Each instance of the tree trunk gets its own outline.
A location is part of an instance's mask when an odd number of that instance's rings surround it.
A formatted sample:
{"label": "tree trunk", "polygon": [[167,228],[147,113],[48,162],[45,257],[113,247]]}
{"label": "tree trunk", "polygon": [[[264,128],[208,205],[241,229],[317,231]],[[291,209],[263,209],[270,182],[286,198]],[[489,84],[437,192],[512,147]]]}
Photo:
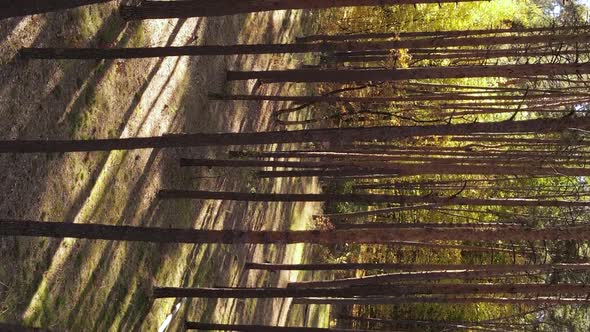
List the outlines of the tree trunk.
{"label": "tree trunk", "polygon": [[[450,249],[466,251],[478,252],[493,253],[499,253],[503,252],[508,253],[516,253],[513,249],[500,248],[492,247],[474,246],[457,244],[435,243],[428,242],[410,241],[393,241],[388,243],[388,245],[393,246],[406,246],[424,248],[428,248],[437,250],[446,249]],[[388,228],[384,228],[384,230]]]}
{"label": "tree trunk", "polygon": [[330,69],[301,69],[257,71],[228,71],[227,79],[231,81],[257,79],[275,83],[286,82],[352,82],[375,81],[393,81],[427,79],[458,78],[491,77],[516,77],[539,76],[580,75],[590,73],[590,64],[519,64],[485,66],[469,66],[425,67],[390,69],[358,69],[352,70]]}
{"label": "tree trunk", "polygon": [[[554,42],[559,43],[589,42],[590,34],[572,35],[522,36],[469,38],[456,38],[452,39],[436,38],[400,41],[351,42],[339,43],[328,42],[313,44],[270,44],[178,46],[142,48],[21,48],[20,57],[24,59],[119,59],[177,56],[207,56],[228,55],[261,54],[303,53],[316,52],[357,51],[381,49],[402,49],[407,48],[461,46],[548,43]],[[541,69],[534,72],[539,75],[558,75],[563,71],[554,69],[549,72]],[[546,64],[533,66],[546,66],[542,68],[552,68],[565,65]],[[512,69],[513,73],[509,77],[521,77],[520,71]],[[588,67],[581,64],[569,64],[577,68]],[[450,76],[454,77],[479,77],[477,76]],[[240,75],[233,72],[232,77]]]}
{"label": "tree trunk", "polygon": [[386,296],[431,295],[503,294],[522,294],[555,295],[565,294],[586,296],[590,286],[581,284],[560,284],[556,285],[548,284],[469,284],[414,284],[392,285],[365,285],[361,287],[326,288],[188,288],[166,287],[154,287],[152,296],[156,298],[279,298],[322,297],[338,297],[349,298],[357,296]]}
{"label": "tree trunk", "polygon": [[413,196],[397,195],[375,194],[277,194],[255,193],[227,192],[201,191],[185,190],[160,190],[157,196],[161,199],[211,199],[256,202],[348,202],[368,204],[383,203],[413,204],[426,203],[441,205],[508,206],[564,207],[578,207],[589,206],[590,202],[580,201],[551,200],[541,201],[533,199],[503,198],[491,198],[483,199],[477,198],[455,197],[450,198],[433,196]]}
{"label": "tree trunk", "polygon": [[39,14],[50,12],[63,10],[92,4],[105,3],[114,0],[17,0],[5,0],[0,6],[0,20],[8,18],[28,15]]}
{"label": "tree trunk", "polygon": [[547,27],[519,28],[479,29],[465,30],[428,31],[422,32],[399,32],[371,33],[346,34],[334,35],[313,35],[297,38],[297,42],[332,41],[344,41],[364,39],[378,39],[401,38],[430,37],[442,37],[446,38],[453,37],[464,37],[478,35],[501,34],[507,33],[540,32],[571,31],[577,31],[590,28],[588,25],[579,25],[581,26]]}
{"label": "tree trunk", "polygon": [[551,304],[562,305],[586,305],[590,304],[590,300],[585,297],[577,298],[551,297],[515,298],[497,297],[449,297],[445,296],[427,297],[383,297],[361,298],[354,299],[352,298],[321,298],[317,297],[311,298],[294,298],[293,304],[320,304],[343,305],[375,305],[386,304],[395,305],[415,303],[461,304],[484,303],[510,305],[531,305],[538,306]]}
{"label": "tree trunk", "polygon": [[495,268],[490,268],[486,269],[482,266],[472,270],[465,269],[453,270],[426,271],[394,273],[377,275],[372,275],[356,278],[350,278],[331,280],[312,281],[292,282],[288,284],[287,288],[326,288],[384,284],[411,281],[436,281],[454,279],[474,279],[504,277],[516,275],[522,276],[523,273],[550,272],[555,270],[549,266],[543,267],[540,266],[516,265],[514,267],[501,269]]}
{"label": "tree trunk", "polygon": [[[367,103],[372,104],[377,103],[400,102],[425,101],[440,101],[483,100],[519,100],[521,104],[523,99],[530,100],[535,99],[550,100],[554,101],[556,97],[568,97],[568,95],[557,96],[547,95],[530,94],[526,96],[514,95],[470,95],[449,93],[444,94],[422,95],[400,96],[375,96],[377,97],[337,96],[330,95],[322,96],[295,96],[273,95],[235,95],[213,94],[209,95],[210,99],[217,100],[237,100],[260,101],[289,101],[299,103],[318,103],[322,102],[327,103],[345,102],[356,103]],[[575,97],[585,96],[583,95],[571,95]]]}
{"label": "tree trunk", "polygon": [[265,144],[319,142],[344,142],[382,140],[386,141],[399,138],[441,135],[468,135],[472,133],[492,132],[497,133],[513,133],[526,132],[545,133],[560,132],[573,128],[584,130],[590,130],[590,119],[574,117],[557,119],[540,119],[530,120],[474,123],[450,125],[410,126],[392,126],[301,130],[293,131],[276,131],[252,133],[187,134],[175,134],[158,137],[125,138],[121,139],[71,140],[18,140],[0,141],[0,153],[22,153],[77,152],[125,150],[148,148],[160,148],[206,146],[250,145]]}
{"label": "tree trunk", "polygon": [[123,6],[121,9],[121,16],[127,20],[200,17],[221,16],[266,11],[304,9],[320,9],[353,6],[377,6],[430,3],[463,2],[486,1],[484,0],[366,0],[264,0],[242,0],[238,2],[229,0],[207,1],[186,1],[145,1],[138,6]]}
{"label": "tree trunk", "polygon": [[461,264],[412,264],[390,263],[329,263],[307,264],[279,264],[265,263],[245,262],[244,269],[276,271],[287,270],[310,271],[336,271],[359,270],[389,270],[412,271],[422,272],[444,270],[483,270],[504,272],[508,273],[513,272],[529,272],[559,270],[590,270],[590,264],[586,263],[572,263],[554,264],[532,265],[498,264],[483,265]]}
{"label": "tree trunk", "polygon": [[227,192],[201,191],[185,190],[160,190],[157,196],[161,199],[210,199],[257,202],[349,202],[366,204],[385,203],[410,204],[418,204],[422,203],[431,204],[436,204],[441,206],[450,205],[498,206],[524,206],[547,207],[580,207],[589,206],[590,202],[580,201],[552,200],[521,199],[515,198],[477,198],[455,197],[450,198],[433,196],[414,196],[398,195],[376,194],[277,194],[255,193]]}
{"label": "tree trunk", "polygon": [[500,331],[505,332],[505,329],[497,330],[492,328],[500,327],[504,328],[507,327],[514,328],[523,326],[521,324],[501,323],[487,323],[450,321],[419,320],[380,319],[378,318],[370,318],[350,316],[346,316],[344,317],[337,317],[337,319],[350,320],[369,323],[373,323],[383,325],[390,327],[407,328],[413,328],[415,329],[419,326],[423,326],[444,328],[445,327],[455,329],[475,331]]}
{"label": "tree trunk", "polygon": [[494,222],[488,223],[484,222],[478,223],[468,223],[446,222],[421,222],[417,223],[395,222],[368,222],[364,223],[333,223],[335,229],[343,230],[344,229],[354,229],[358,230],[363,229],[387,229],[410,228],[420,227],[441,228],[479,228],[498,228],[502,227],[507,228],[513,228],[517,229],[523,227],[523,224],[515,223]]}
{"label": "tree trunk", "polygon": [[94,224],[79,224],[71,223],[0,220],[0,236],[16,236],[70,238],[167,243],[183,243],[272,244],[310,243],[321,244],[363,243],[384,244],[399,241],[452,241],[459,240],[482,241],[524,241],[585,240],[590,237],[590,226],[552,227],[543,229],[531,228],[526,228],[522,230],[488,229],[422,228],[387,230],[380,229],[359,231],[355,230],[342,230],[278,231],[201,230],[149,227],[121,226]]}
{"label": "tree trunk", "polygon": [[[334,169],[352,170],[352,169],[369,171],[383,169],[404,173],[410,169],[416,170],[415,168],[422,165],[435,168],[424,173],[436,172],[437,168],[446,169],[457,166],[462,167],[452,173],[466,169],[472,171],[482,172],[486,174],[492,173],[486,167],[496,167],[502,169],[503,174],[512,170],[518,170],[518,174],[528,170],[522,167],[526,165],[532,169],[531,173],[541,170],[555,174],[570,175],[574,172],[586,175],[590,170],[583,168],[567,167],[569,168],[557,167],[565,164],[564,160],[554,159],[534,160],[530,159],[502,157],[488,158],[479,158],[475,157],[461,158],[409,157],[391,157],[390,160],[396,160],[402,163],[346,160],[342,161],[333,160],[317,161],[296,161],[262,160],[218,159],[198,159],[180,158],[180,167],[231,167],[235,168],[252,167],[258,167],[316,169],[311,172],[317,172],[321,170]],[[571,162],[581,163],[582,159],[576,159]],[[444,170],[436,174],[448,174]],[[415,162],[429,162],[415,164]]]}
{"label": "tree trunk", "polygon": [[33,328],[20,325],[12,324],[11,324],[0,322],[0,331],[11,332],[50,332],[50,330],[49,329],[37,328]]}
{"label": "tree trunk", "polygon": [[[186,330],[216,330],[231,331],[254,332],[376,332],[371,330],[346,329],[328,328],[297,327],[268,326],[262,325],[225,324],[217,324],[196,322],[186,321],[185,326]],[[383,330],[381,331],[387,332],[387,330]]]}
{"label": "tree trunk", "polygon": [[347,220],[351,218],[357,218],[363,216],[369,216],[387,214],[398,212],[406,211],[423,210],[428,210],[435,209],[439,206],[436,204],[422,204],[418,205],[402,206],[389,208],[364,211],[346,213],[330,214],[324,214],[317,217],[327,218],[331,221],[342,220]]}
{"label": "tree trunk", "polygon": [[545,167],[539,167],[539,162],[529,162],[530,166],[528,167],[490,163],[481,163],[478,165],[450,164],[431,162],[433,163],[399,163],[384,167],[365,168],[357,167],[348,167],[336,170],[330,169],[291,170],[271,171],[260,171],[256,173],[258,177],[263,178],[300,177],[312,177],[316,176],[333,177],[385,174],[400,176],[431,175],[539,175],[583,176],[590,176],[590,168],[568,167],[551,167],[547,162],[543,163]]}

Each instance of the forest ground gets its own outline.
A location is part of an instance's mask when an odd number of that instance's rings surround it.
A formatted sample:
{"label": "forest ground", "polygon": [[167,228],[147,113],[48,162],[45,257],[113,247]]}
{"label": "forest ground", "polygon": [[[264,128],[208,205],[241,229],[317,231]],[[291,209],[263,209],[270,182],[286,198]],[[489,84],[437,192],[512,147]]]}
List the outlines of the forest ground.
{"label": "forest ground", "polygon": [[[314,28],[314,18],[309,12],[283,11],[226,17],[125,23],[117,16],[115,4],[106,4],[0,22],[0,129],[2,139],[106,138],[159,135],[170,133],[259,131],[276,129],[270,115],[281,103],[235,102],[208,101],[209,92],[262,93],[296,92],[299,87],[287,85],[258,85],[253,81],[233,83],[225,81],[225,71],[231,69],[296,68],[303,58],[283,56],[188,57],[115,61],[21,61],[15,55],[22,46],[109,47],[288,42]],[[0,321],[17,322],[59,330],[82,331],[153,331],[164,324],[167,316],[178,303],[172,299],[152,301],[150,297],[151,286],[274,286],[305,277],[297,273],[242,272],[242,265],[246,260],[296,263],[309,260],[314,251],[302,245],[279,246],[165,245],[78,240],[2,238],[0,244]],[[160,188],[271,192],[317,192],[320,184],[312,180],[258,181],[249,170],[180,169],[178,157],[226,157],[227,148],[193,148],[100,153],[0,155],[0,186],[4,192],[0,205],[0,216],[6,218],[205,229],[311,229],[311,216],[321,208],[316,204],[259,204],[222,201],[158,201],[154,195]],[[295,306],[284,300],[212,300],[185,300],[173,317],[168,331],[179,331],[184,318],[212,322],[249,322],[317,326],[326,326],[329,320],[326,308]]]}

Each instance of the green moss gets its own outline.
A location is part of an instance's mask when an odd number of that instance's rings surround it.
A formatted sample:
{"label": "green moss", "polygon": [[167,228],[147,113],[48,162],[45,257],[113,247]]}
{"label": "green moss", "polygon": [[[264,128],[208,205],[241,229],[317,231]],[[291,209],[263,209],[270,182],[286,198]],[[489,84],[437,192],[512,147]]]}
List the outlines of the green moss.
{"label": "green moss", "polygon": [[76,23],[78,34],[79,39],[84,40],[89,40],[93,38],[100,28],[102,24],[103,20],[100,10],[95,6],[85,6],[77,9],[74,13],[74,20]]}

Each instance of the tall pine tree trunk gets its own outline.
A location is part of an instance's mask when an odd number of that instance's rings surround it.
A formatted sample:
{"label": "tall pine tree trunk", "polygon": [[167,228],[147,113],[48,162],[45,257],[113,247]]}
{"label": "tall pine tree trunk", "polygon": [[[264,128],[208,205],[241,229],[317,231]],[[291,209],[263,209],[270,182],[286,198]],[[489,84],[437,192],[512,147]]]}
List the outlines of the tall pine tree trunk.
{"label": "tall pine tree trunk", "polygon": [[466,135],[485,132],[508,133],[534,132],[538,134],[560,132],[573,128],[585,130],[590,130],[590,119],[573,117],[557,119],[544,119],[458,124],[452,125],[393,126],[299,130],[293,131],[277,131],[250,133],[188,134],[175,134],[158,137],[145,137],[113,139],[77,140],[18,140],[0,141],[0,153],[21,153],[78,152],[124,150],[151,148],[244,145],[319,142],[346,142],[382,140],[386,141],[401,138],[440,135]]}
{"label": "tall pine tree trunk", "polygon": [[278,231],[201,230],[148,227],[106,225],[98,224],[81,224],[73,223],[0,220],[0,236],[12,236],[74,238],[104,240],[131,241],[165,243],[216,243],[239,244],[243,243],[260,244],[280,244],[303,243],[326,244],[359,243],[388,243],[398,241],[450,241],[459,240],[482,241],[523,241],[584,240],[590,237],[590,226],[551,227],[543,229],[531,228],[524,228],[520,230],[465,228],[460,229],[450,228],[414,228],[390,230],[379,229],[357,230],[342,230]]}
{"label": "tall pine tree trunk", "polygon": [[62,10],[93,4],[110,2],[114,0],[4,0],[0,5],[0,19],[21,16],[44,13]]}

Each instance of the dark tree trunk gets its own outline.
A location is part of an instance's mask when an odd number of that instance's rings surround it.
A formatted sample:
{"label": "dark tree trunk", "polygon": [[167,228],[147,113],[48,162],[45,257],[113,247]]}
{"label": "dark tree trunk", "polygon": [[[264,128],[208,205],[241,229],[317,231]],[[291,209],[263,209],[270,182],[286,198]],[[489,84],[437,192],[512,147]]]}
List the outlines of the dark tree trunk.
{"label": "dark tree trunk", "polygon": [[0,5],[0,19],[36,14],[51,12],[93,4],[110,2],[114,0],[4,0]]}
{"label": "dark tree trunk", "polygon": [[529,64],[511,65],[475,66],[422,67],[399,69],[356,69],[352,70],[330,69],[304,69],[257,71],[228,71],[227,80],[241,80],[258,79],[276,83],[281,82],[353,82],[376,81],[392,81],[422,79],[489,77],[516,77],[539,76],[580,75],[590,73],[590,64]]}
{"label": "dark tree trunk", "polygon": [[[329,328],[296,327],[267,326],[263,325],[224,324],[216,324],[187,321],[185,325],[187,330],[219,330],[232,331],[255,332],[376,332],[372,330],[347,329]],[[386,330],[382,330],[383,332],[387,332]]]}
{"label": "dark tree trunk", "polygon": [[436,281],[452,279],[479,279],[484,278],[507,277],[514,275],[522,276],[524,272],[529,275],[540,271],[545,272],[556,271],[551,266],[539,266],[517,265],[501,269],[492,267],[487,269],[483,265],[471,270],[466,269],[430,271],[406,272],[375,275],[369,275],[364,277],[339,279],[333,280],[310,281],[294,282],[288,284],[288,288],[325,288],[369,285],[384,284],[409,281],[412,282]]}
{"label": "dark tree trunk", "polygon": [[[312,177],[316,176],[333,177],[387,174],[401,176],[428,175],[527,175],[531,176],[542,175],[585,176],[590,176],[590,169],[577,167],[553,167],[547,162],[529,162],[530,166],[526,167],[519,165],[506,165],[491,163],[480,163],[480,165],[467,165],[459,163],[454,164],[436,163],[432,162],[419,164],[399,163],[388,166],[371,168],[349,167],[337,170],[329,169],[286,170],[274,171],[260,171],[256,173],[258,177],[265,178],[300,177]],[[540,163],[544,163],[543,167],[539,167]],[[467,159],[464,163],[470,163]]]}
{"label": "dark tree trunk", "polygon": [[49,329],[37,328],[28,327],[20,325],[4,323],[0,322],[0,331],[9,332],[50,332],[50,330]]}
{"label": "dark tree trunk", "polygon": [[[473,38],[461,38],[449,39],[437,38],[401,41],[352,42],[338,43],[331,42],[312,44],[271,44],[229,45],[174,46],[166,47],[136,48],[24,48],[20,50],[20,57],[26,59],[119,59],[176,56],[206,56],[252,54],[271,54],[294,53],[352,51],[359,51],[381,49],[393,49],[431,47],[490,45],[538,43],[546,43],[553,42],[566,43],[587,42],[589,34],[574,35],[521,36]],[[534,72],[540,75],[559,75],[554,68],[551,72],[544,73],[544,69]],[[514,74],[505,77],[521,77],[520,72],[513,69]],[[546,68],[559,65],[551,64],[545,65],[534,65]],[[454,77],[480,77],[478,76],[450,76]],[[585,66],[578,63],[578,67],[582,68]],[[491,66],[500,68],[501,66]]]}
{"label": "dark tree trunk", "polygon": [[357,296],[382,296],[431,295],[504,294],[527,294],[550,295],[568,294],[572,295],[587,296],[590,286],[581,284],[560,284],[556,285],[548,284],[465,284],[414,284],[392,285],[365,285],[361,287],[325,288],[187,288],[165,287],[155,287],[152,294],[154,298],[276,298],[297,297],[340,297],[349,298]]}
{"label": "dark tree trunk", "polygon": [[449,241],[460,240],[483,241],[525,241],[584,240],[590,237],[590,227],[586,226],[556,227],[542,229],[530,228],[525,228],[521,230],[491,229],[482,230],[478,228],[472,229],[463,228],[459,229],[451,228],[414,228],[391,230],[378,229],[372,230],[342,230],[280,231],[249,231],[227,230],[202,230],[108,225],[98,224],[81,224],[71,223],[0,220],[0,236],[14,236],[72,238],[165,243],[215,243],[238,244],[248,243],[255,244],[280,244],[303,243],[328,244],[355,243],[389,243],[399,241]]}
{"label": "dark tree trunk", "polygon": [[376,33],[340,34],[342,35],[313,35],[297,38],[297,42],[331,41],[344,41],[364,39],[378,39],[401,38],[432,37],[442,37],[446,38],[453,37],[463,37],[479,35],[501,34],[508,33],[552,32],[559,31],[578,31],[590,28],[588,25],[579,25],[581,26],[547,27],[521,28],[480,29],[464,30],[430,31],[422,32],[402,32],[398,33],[394,32]]}
{"label": "dark tree trunk", "polygon": [[413,204],[424,203],[443,205],[463,205],[486,206],[513,206],[560,207],[577,207],[590,206],[590,202],[580,201],[552,200],[545,200],[506,198],[476,198],[456,197],[450,198],[431,196],[414,196],[398,195],[376,194],[277,194],[255,193],[227,192],[202,191],[184,190],[160,190],[157,196],[161,199],[211,199],[256,202],[348,202],[368,204],[383,203]]}
{"label": "dark tree trunk", "polygon": [[454,125],[408,126],[393,126],[301,130],[293,131],[278,131],[251,133],[188,134],[175,134],[158,137],[146,137],[114,139],[78,140],[26,140],[0,141],[0,153],[33,153],[101,151],[180,147],[246,145],[314,142],[344,142],[382,140],[386,141],[401,138],[440,135],[468,135],[474,133],[490,132],[499,133],[513,133],[526,132],[545,133],[560,132],[573,128],[585,130],[590,130],[590,119],[573,117],[557,119],[544,119],[460,124]]}

